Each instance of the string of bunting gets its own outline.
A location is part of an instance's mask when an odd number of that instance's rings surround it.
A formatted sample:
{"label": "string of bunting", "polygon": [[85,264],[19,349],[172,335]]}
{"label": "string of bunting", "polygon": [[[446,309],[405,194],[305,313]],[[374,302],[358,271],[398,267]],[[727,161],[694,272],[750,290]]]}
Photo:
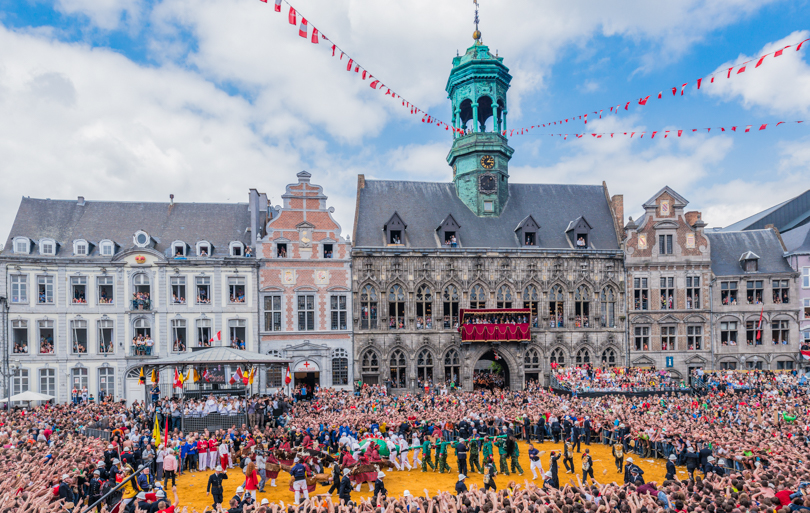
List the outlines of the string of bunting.
{"label": "string of bunting", "polygon": [[[724,71],[713,73],[703,78],[698,78],[693,85],[695,91],[700,90],[707,80],[709,84],[714,84],[717,78],[723,78],[728,79],[746,72],[749,64],[755,61],[754,69],[759,68],[767,57],[777,58],[783,55],[784,51],[795,46],[797,52],[801,50],[803,45],[810,40],[806,39],[800,42],[788,45],[783,48],[733,66]],[[510,136],[523,135],[536,128],[544,128],[566,124],[572,121],[584,120],[584,124],[588,123],[588,114],[593,114],[592,120],[597,117],[602,120],[603,111],[607,110],[608,114],[619,114],[622,110],[628,111],[630,105],[636,103],[641,106],[646,106],[652,95],[648,95],[638,99],[620,103],[615,106],[585,114],[546,123],[541,123],[527,127],[513,129],[509,130]],[[666,92],[671,91],[673,97],[683,96],[690,82],[686,81],[679,87],[674,86]],[[661,91],[656,95],[658,99],[663,99],[669,95]],[[503,131],[502,135],[506,136],[508,131]],[[680,89],[680,95],[677,94]]]}
{"label": "string of bunting", "polygon": [[[422,115],[422,122],[457,133],[463,133],[463,129],[458,129],[431,115],[394,91],[343,50],[336,43],[321,32],[305,18],[303,14],[299,11],[286,0],[271,0],[274,5],[274,11],[281,14],[283,6],[288,6],[288,20],[289,24],[298,28],[298,33],[301,38],[307,39],[313,44],[319,44],[324,43],[327,48],[331,49],[332,57],[339,57],[340,62],[346,58],[346,71],[355,73],[364,81],[368,81],[371,88],[380,91],[385,90],[385,96],[390,96],[395,100],[400,100],[401,106],[409,110],[412,115]],[[269,4],[268,0],[259,0],[264,3]]]}
{"label": "string of bunting", "polygon": [[[699,129],[673,129],[667,130],[645,131],[612,132],[598,133],[575,133],[571,134],[549,133],[542,133],[536,135],[560,136],[566,141],[569,136],[576,139],[580,139],[589,135],[595,138],[614,138],[617,136],[628,136],[632,138],[639,134],[638,140],[642,138],[648,133],[652,135],[647,139],[654,139],[656,135],[663,134],[663,138],[667,138],[671,135],[674,137],[681,137],[685,134],[705,131],[709,133],[714,129],[715,131],[733,133],[746,133],[762,131],[766,130],[769,124],[760,124],[758,129],[755,125],[739,125],[728,127],[711,127]],[[790,123],[802,124],[808,122],[805,120],[799,120],[797,121],[779,121],[773,126],[779,126],[783,124]]]}

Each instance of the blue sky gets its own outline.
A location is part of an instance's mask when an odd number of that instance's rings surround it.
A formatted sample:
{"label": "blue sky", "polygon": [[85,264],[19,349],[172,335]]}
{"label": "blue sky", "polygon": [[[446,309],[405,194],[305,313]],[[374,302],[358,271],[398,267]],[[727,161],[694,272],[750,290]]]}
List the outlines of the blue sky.
{"label": "blue sky", "polygon": [[[346,70],[323,45],[309,45],[273,6],[254,0],[0,0],[0,169],[5,182],[0,194],[0,228],[7,234],[21,196],[122,200],[167,201],[171,192],[180,201],[246,201],[249,187],[269,193],[275,204],[301,168],[312,172],[314,182],[324,186],[345,233],[351,231],[357,173],[376,179],[449,180],[451,173],[444,159],[452,141],[448,132],[427,127]],[[723,226],[809,188],[810,125],[786,125],[753,134],[691,134],[679,140],[648,139],[650,131],[769,123],[810,118],[810,45],[720,84],[673,98],[669,89],[781,46],[810,37],[808,0],[686,0],[676,3],[629,1],[601,2],[551,2],[532,0],[481,0],[481,28],[486,44],[503,56],[513,75],[509,121],[511,129],[602,109],[663,90],[666,98],[587,125],[598,132],[648,131],[644,140],[563,140],[534,134],[509,139],[516,151],[510,166],[513,182],[607,183],[612,194],[624,194],[626,215],[638,215],[642,203],[666,184],[677,189],[710,225]],[[442,119],[449,120],[449,105],[444,88],[454,55],[472,44],[472,3],[468,0],[292,0],[306,18],[395,91]],[[577,123],[566,130],[569,134],[585,128]]]}

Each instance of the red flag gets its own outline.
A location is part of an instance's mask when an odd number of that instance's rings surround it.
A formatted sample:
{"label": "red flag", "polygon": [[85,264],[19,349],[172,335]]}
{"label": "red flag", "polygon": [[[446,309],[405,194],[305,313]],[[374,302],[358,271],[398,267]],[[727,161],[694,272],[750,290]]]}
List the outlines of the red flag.
{"label": "red flag", "polygon": [[757,62],[755,66],[755,68],[758,68],[763,62],[766,56],[762,56]]}
{"label": "red flag", "polygon": [[796,51],[799,51],[801,48],[804,42],[806,42],[810,40],[810,39],[805,39],[804,41],[800,42],[797,46]]}
{"label": "red flag", "polygon": [[241,378],[244,385],[248,385],[249,381],[250,373],[248,372],[246,373],[242,373],[242,374]]}
{"label": "red flag", "polygon": [[183,386],[183,382],[177,368],[175,368],[174,371],[174,380],[173,387],[176,388],[182,388]]}
{"label": "red flag", "polygon": [[303,38],[307,38],[308,36],[308,24],[306,19],[302,17],[301,22],[299,29],[299,36]]}
{"label": "red flag", "polygon": [[777,57],[782,55],[784,50],[785,49],[789,48],[790,44],[782,49],[778,50],[779,51],[774,52],[774,57]]}
{"label": "red flag", "polygon": [[297,25],[297,21],[296,12],[294,8],[290,6],[289,17],[289,23],[292,25]]}
{"label": "red flag", "polygon": [[205,381],[208,382],[209,380],[209,376],[210,376],[208,368],[206,367],[204,371],[202,376]]}
{"label": "red flag", "polygon": [[[370,86],[372,89],[376,89],[378,84],[379,84],[379,80],[375,80],[371,82]],[[371,76],[370,77],[371,79]]]}
{"label": "red flag", "polygon": [[727,78],[730,78],[731,71],[733,70],[733,67],[729,67],[731,68],[728,68]]}
{"label": "red flag", "polygon": [[760,340],[761,338],[761,332],[763,317],[764,309],[764,305],[763,305],[760,316],[757,328],[757,331],[756,340]]}
{"label": "red flag", "polygon": [[311,41],[314,44],[319,44],[319,34],[318,29],[313,27],[313,31]]}
{"label": "red flag", "polygon": [[760,128],[759,127],[760,132],[761,130],[765,130],[767,126],[767,124],[762,124]]}
{"label": "red flag", "polygon": [[747,125],[746,129],[745,130],[746,133],[749,132],[752,125]]}
{"label": "red flag", "polygon": [[288,365],[286,374],[285,379],[285,384],[290,384],[292,379],[289,365]]}
{"label": "red flag", "polygon": [[665,131],[665,138],[667,138],[670,131]]}
{"label": "red flag", "polygon": [[217,334],[217,340],[220,341],[221,341],[221,331],[218,331]]}
{"label": "red flag", "polygon": [[646,105],[647,102],[650,96],[648,95],[647,97],[639,100],[639,105],[643,105],[642,106]]}
{"label": "red flag", "polygon": [[677,87],[672,87],[672,92],[673,96],[675,96],[677,92]]}
{"label": "red flag", "polygon": [[259,0],[265,3],[267,3],[267,0]]}
{"label": "red flag", "polygon": [[651,134],[651,138],[654,138],[657,132],[658,131],[653,131],[652,136]]}
{"label": "red flag", "polygon": [[336,56],[335,55],[336,49],[336,45],[333,44],[332,47],[332,57]]}
{"label": "red flag", "polygon": [[230,385],[234,385],[237,381],[237,378],[235,373],[230,377],[229,382]]}
{"label": "red flag", "polygon": [[685,83],[682,85],[681,92],[682,97],[684,94],[684,90],[685,88],[688,84],[689,83]]}
{"label": "red flag", "polygon": [[743,73],[746,69],[746,66],[744,65],[738,69],[737,74]]}
{"label": "red flag", "polygon": [[628,110],[629,104],[632,102],[627,102],[626,107],[625,105],[625,110]]}
{"label": "red flag", "polygon": [[363,70],[362,77],[363,80],[365,80],[367,76],[367,71],[365,70]]}
{"label": "red flag", "polygon": [[700,78],[698,79],[697,80],[697,89],[699,90],[701,86],[702,80],[704,79]]}
{"label": "red flag", "polygon": [[683,130],[678,130],[678,137],[681,137],[683,132]]}
{"label": "red flag", "polygon": [[732,126],[731,128],[731,132],[732,131],[736,132],[737,127],[736,126]]}
{"label": "red flag", "polygon": [[776,126],[779,126],[781,124],[786,123],[783,121],[781,121],[777,123]]}
{"label": "red flag", "polygon": [[713,83],[715,79],[714,75],[713,77],[712,75],[710,83]]}
{"label": "red flag", "polygon": [[351,71],[352,69],[353,61],[354,60],[350,58],[347,65],[347,71]]}
{"label": "red flag", "polygon": [[657,97],[658,99],[662,99],[662,92],[659,92]]}
{"label": "red flag", "polygon": [[281,4],[282,0],[275,0],[275,6],[274,8],[275,12],[281,12]]}

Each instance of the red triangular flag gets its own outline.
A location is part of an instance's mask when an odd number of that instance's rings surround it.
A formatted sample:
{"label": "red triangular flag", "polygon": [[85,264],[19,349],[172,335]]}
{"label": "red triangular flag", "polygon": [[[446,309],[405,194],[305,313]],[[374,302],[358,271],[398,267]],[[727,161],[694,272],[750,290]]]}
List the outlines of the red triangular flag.
{"label": "red triangular flag", "polygon": [[749,132],[752,125],[748,125],[745,130],[746,133]]}
{"label": "red triangular flag", "polygon": [[290,6],[289,17],[289,23],[292,25],[297,25],[297,21],[296,12],[294,8]]}
{"label": "red triangular flag", "polygon": [[683,132],[683,130],[678,130],[678,137],[681,137]]}
{"label": "red triangular flag", "polygon": [[677,92],[677,88],[673,86],[672,91],[673,96],[675,96]]}
{"label": "red triangular flag", "polygon": [[762,124],[760,128],[759,127],[760,132],[761,130],[765,130],[767,126],[767,124]]}
{"label": "red triangular flag", "polygon": [[275,0],[275,6],[274,8],[275,12],[281,12],[281,4],[282,0]]}
{"label": "red triangular flag", "polygon": [[299,29],[299,36],[303,38],[307,38],[308,36],[308,24],[306,19],[302,17],[301,22]]}
{"label": "red triangular flag", "polygon": [[755,68],[758,68],[763,62],[766,56],[762,56],[757,62],[755,66]]}
{"label": "red triangular flag", "polygon": [[781,121],[777,123],[776,126],[779,126],[781,124],[786,123],[783,121]]}
{"label": "red triangular flag", "polygon": [[319,44],[319,34],[318,29],[313,27],[313,31],[311,41],[314,44]]}
{"label": "red triangular flag", "polygon": [[746,69],[746,66],[744,65],[738,69],[737,74],[743,73]]}
{"label": "red triangular flag", "polygon": [[[370,87],[373,89],[376,89],[378,84],[379,84],[379,80],[375,80],[370,83]],[[370,78],[372,78],[371,75]]]}
{"label": "red triangular flag", "polygon": [[628,110],[629,104],[632,102],[627,102],[626,107],[625,105],[625,110]]}
{"label": "red triangular flag", "polygon": [[682,85],[681,92],[682,97],[684,94],[684,90],[685,88],[688,84],[689,83],[685,83]]}
{"label": "red triangular flag", "polygon": [[652,136],[651,134],[651,138],[654,138],[657,132],[658,131],[653,131]]}
{"label": "red triangular flag", "polygon": [[704,79],[700,78],[698,79],[697,80],[697,89],[699,90],[701,86],[702,80]]}
{"label": "red triangular flag", "polygon": [[782,49],[778,50],[779,51],[774,52],[774,57],[782,56],[784,49],[789,48],[790,44]]}
{"label": "red triangular flag", "polygon": [[332,47],[332,57],[336,56],[335,55],[336,49],[336,45],[333,44]]}
{"label": "red triangular flag", "polygon": [[352,70],[353,62],[354,62],[353,59],[350,58],[347,64],[347,71],[351,71]]}
{"label": "red triangular flag", "polygon": [[797,46],[796,51],[799,51],[801,48],[804,42],[810,41],[810,39],[805,39],[804,41],[800,42]]}
{"label": "red triangular flag", "polygon": [[647,102],[650,96],[648,95],[647,97],[639,100],[639,105],[643,105],[642,106],[646,105]]}

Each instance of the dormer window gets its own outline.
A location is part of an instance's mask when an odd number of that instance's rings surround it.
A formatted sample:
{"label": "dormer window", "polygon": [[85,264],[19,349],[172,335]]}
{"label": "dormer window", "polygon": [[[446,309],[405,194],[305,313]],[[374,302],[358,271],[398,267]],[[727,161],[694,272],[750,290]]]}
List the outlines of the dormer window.
{"label": "dormer window", "polygon": [[115,250],[115,245],[112,241],[108,240],[104,240],[99,243],[99,251],[101,256],[110,257],[114,256]]}
{"label": "dormer window", "polygon": [[278,243],[277,246],[277,258],[287,258],[288,255],[287,250],[287,244],[285,243]]}
{"label": "dormer window", "polygon": [[14,239],[13,245],[14,253],[19,254],[30,254],[30,240],[26,237],[18,237]]}
{"label": "dormer window", "polygon": [[592,227],[584,217],[580,217],[570,223],[565,233],[568,235],[571,242],[576,249],[586,249],[590,247],[590,232]]}
{"label": "dormer window", "polygon": [[576,246],[579,248],[587,248],[588,246],[588,234],[586,233],[577,233],[576,238]]}
{"label": "dormer window", "polygon": [[458,231],[459,231],[460,227],[453,217],[452,215],[448,215],[442,222],[437,229],[439,233],[440,240],[443,246],[454,248],[459,247],[460,243]]}
{"label": "dormer window", "polygon": [[235,257],[240,257],[244,256],[244,245],[240,242],[231,242],[230,247],[230,256]]}
{"label": "dormer window", "polygon": [[384,226],[383,229],[386,235],[386,243],[389,245],[404,245],[404,234],[407,227],[396,211]]}
{"label": "dormer window", "polygon": [[53,239],[42,239],[39,244],[40,248],[39,253],[42,255],[55,255],[56,244]]}
{"label": "dormer window", "polygon": [[135,245],[139,247],[143,248],[149,245],[151,238],[145,231],[139,231],[134,234],[133,240]]}
{"label": "dormer window", "polygon": [[740,261],[742,265],[744,272],[749,273],[758,272],[758,261],[760,257],[751,251],[748,251],[740,257]]}
{"label": "dormer window", "polygon": [[178,259],[182,259],[186,258],[187,245],[183,242],[174,242],[172,245],[172,254],[173,258]]}
{"label": "dormer window", "polygon": [[89,252],[88,245],[87,241],[83,240],[74,241],[74,256],[87,256]]}
{"label": "dormer window", "polygon": [[210,243],[206,241],[202,241],[197,243],[197,257],[209,257],[212,253],[212,248]]}
{"label": "dormer window", "polygon": [[535,221],[531,215],[529,215],[520,222],[516,228],[515,231],[521,246],[528,247],[537,246],[537,232],[539,228],[539,224]]}

